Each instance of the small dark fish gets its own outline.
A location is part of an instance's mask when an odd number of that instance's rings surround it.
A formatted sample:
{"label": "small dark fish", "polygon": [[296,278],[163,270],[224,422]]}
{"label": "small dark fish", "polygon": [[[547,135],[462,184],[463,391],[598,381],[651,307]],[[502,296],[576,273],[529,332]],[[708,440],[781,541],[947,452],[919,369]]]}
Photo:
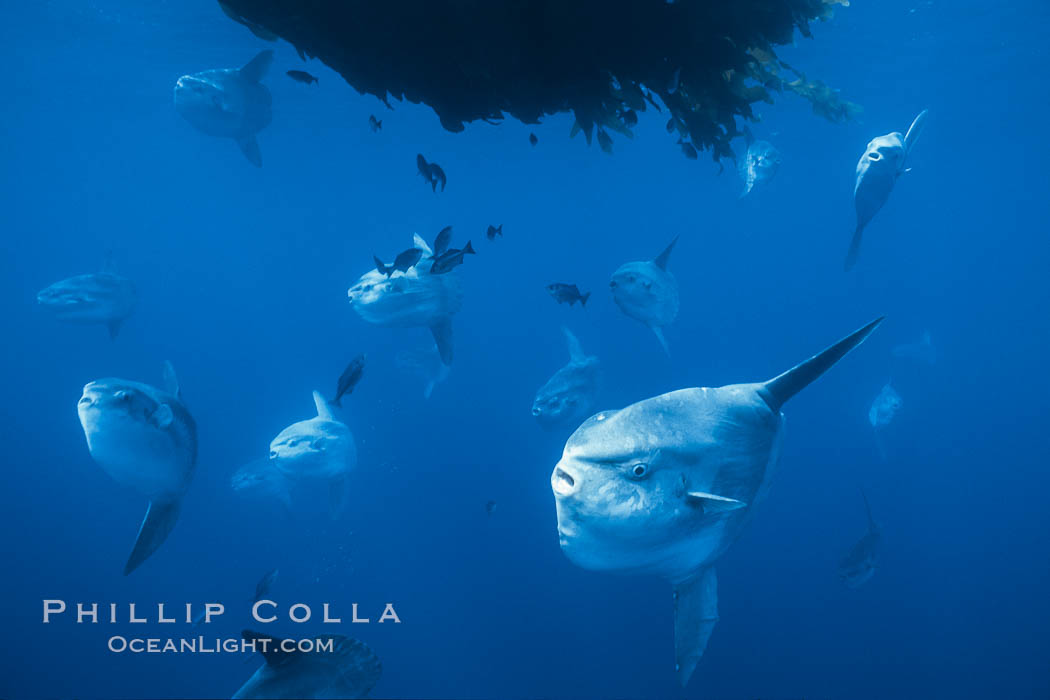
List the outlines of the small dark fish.
{"label": "small dark fish", "polygon": [[489,240],[493,240],[497,235],[502,238],[503,237],[502,228],[502,223],[497,227],[490,225],[488,226],[486,234]]}
{"label": "small dark fish", "polygon": [[267,594],[278,576],[279,571],[276,567],[262,577],[257,584],[254,597],[252,601],[253,603],[257,602]]}
{"label": "small dark fish", "polygon": [[611,137],[603,130],[599,129],[597,132],[597,138],[601,150],[608,154],[612,154],[613,152],[612,148],[613,144]]}
{"label": "small dark fish", "polygon": [[638,123],[638,118],[637,113],[633,110],[628,110],[623,113],[622,117],[624,122],[626,126],[631,127],[635,127]]}
{"label": "small dark fish", "polygon": [[549,293],[559,304],[568,302],[571,307],[578,301],[584,306],[589,298],[591,293],[581,294],[576,284],[555,283],[547,285],[546,289]]}
{"label": "small dark fish", "polygon": [[443,192],[447,183],[447,178],[442,168],[437,163],[431,163],[430,165],[432,188],[436,191],[438,181],[441,185],[441,191]]}
{"label": "small dark fish", "polygon": [[336,394],[331,403],[336,406],[341,406],[341,399],[344,394],[352,394],[355,387],[360,380],[362,376],[366,358],[366,354],[360,354],[351,361],[340,376],[338,381]]}
{"label": "small dark fish", "polygon": [[372,132],[374,133],[382,129],[382,120],[378,120],[374,115],[369,115],[369,125]]}
{"label": "small dark fish", "polygon": [[538,142],[538,138],[534,133],[530,133],[529,137],[529,141],[532,146],[536,146]]}
{"label": "small dark fish", "polygon": [[463,249],[452,249],[448,250],[440,256],[436,257],[430,269],[430,274],[443,274],[448,272],[463,263],[464,254],[476,254],[469,240]]}
{"label": "small dark fish", "polygon": [[678,143],[681,147],[683,153],[687,158],[692,160],[696,160],[698,156],[697,152],[695,148],[692,144],[683,141],[679,139]]}
{"label": "small dark fish", "polygon": [[490,515],[492,515],[496,509],[497,505],[496,501],[491,500],[486,503],[486,512]]}
{"label": "small dark fish", "polygon": [[318,82],[318,78],[304,71],[296,70],[290,70],[285,73],[295,81],[309,85],[310,84]]}
{"label": "small dark fish", "polygon": [[418,173],[432,186],[432,190],[436,192],[439,181],[443,192],[447,183],[447,178],[442,168],[437,163],[428,163],[422,154],[417,154],[417,165]]}
{"label": "small dark fish", "polygon": [[432,257],[436,258],[445,253],[448,248],[451,239],[452,231],[452,225],[445,227],[439,232],[434,241],[433,248],[433,253]]}
{"label": "small dark fish", "polygon": [[389,277],[396,271],[406,272],[420,260],[423,251],[418,248],[410,248],[398,254],[393,264],[386,266],[378,258],[374,256],[374,261],[379,272]]}

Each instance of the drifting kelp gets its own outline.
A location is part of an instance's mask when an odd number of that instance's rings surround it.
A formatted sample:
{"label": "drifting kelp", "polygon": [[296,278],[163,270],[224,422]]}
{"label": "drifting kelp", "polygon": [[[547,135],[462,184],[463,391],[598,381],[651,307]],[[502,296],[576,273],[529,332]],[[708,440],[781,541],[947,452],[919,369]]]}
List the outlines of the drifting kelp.
{"label": "drifting kelp", "polygon": [[389,106],[391,97],[432,106],[445,128],[456,133],[473,120],[499,121],[508,115],[530,125],[545,115],[571,111],[576,119],[572,134],[583,132],[589,144],[595,133],[603,150],[612,152],[611,131],[629,137],[638,113],[650,107],[670,110],[669,130],[698,149],[710,149],[715,159],[733,155],[728,143],[738,134],[737,119],[752,120],[754,102],[773,102],[773,93],[793,92],[812,102],[815,112],[834,121],[848,119],[860,109],[823,84],[778,60],[774,47],[792,42],[796,30],[809,37],[809,21],[827,18],[836,4],[849,5],[848,0],[625,0],[534,0],[527,2],[480,0],[408,0],[324,2],[320,0],[219,0],[225,12],[264,39],[277,35],[293,44],[302,58],[317,57],[342,75],[358,91],[376,96]]}

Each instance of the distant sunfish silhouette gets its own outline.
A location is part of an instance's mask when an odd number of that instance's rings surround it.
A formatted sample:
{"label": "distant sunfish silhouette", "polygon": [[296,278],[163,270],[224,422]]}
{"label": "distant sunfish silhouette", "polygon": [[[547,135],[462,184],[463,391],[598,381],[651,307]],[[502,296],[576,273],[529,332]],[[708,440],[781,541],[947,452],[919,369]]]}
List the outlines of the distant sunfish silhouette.
{"label": "distant sunfish silhouette", "polygon": [[261,82],[273,61],[273,50],[264,50],[241,68],[209,70],[179,78],[174,91],[175,110],[198,130],[206,134],[234,139],[247,159],[255,165],[261,167],[263,158],[255,135],[271,123],[272,117],[272,98],[270,92]]}
{"label": "distant sunfish silhouette", "polygon": [[76,276],[55,283],[40,291],[37,296],[38,303],[58,319],[66,322],[104,325],[108,328],[110,337],[115,339],[124,320],[133,313],[137,300],[135,285],[129,280],[114,273],[111,261],[107,260],[101,272]]}
{"label": "distant sunfish silhouette", "polygon": [[571,561],[584,568],[630,574],[652,574],[668,580],[674,585],[675,668],[684,687],[703,653],[718,618],[714,562],[736,541],[756,506],[766,495],[778,460],[783,427],[782,406],[864,340],[880,322],[880,318],[783,374],[764,382],[674,391],[630,405],[622,410],[604,411],[586,420],[568,440],[562,457],[551,475],[561,548]]}
{"label": "distant sunfish silhouette", "polygon": [[932,338],[929,331],[925,331],[919,341],[914,343],[908,343],[895,346],[892,350],[893,357],[908,359],[927,364],[933,366],[936,362],[936,352],[932,342]]}
{"label": "distant sunfish silhouette", "polygon": [[872,576],[877,568],[881,545],[881,530],[873,518],[866,493],[861,490],[866,509],[868,524],[868,530],[862,538],[853,545],[846,555],[842,557],[838,566],[838,574],[841,581],[849,588],[856,588],[867,582]]}
{"label": "distant sunfish silhouette", "polygon": [[562,328],[568,345],[570,358],[568,363],[557,371],[537,392],[532,407],[532,414],[543,428],[573,427],[592,414],[599,387],[599,361],[595,356],[586,356],[577,338],[566,328]]}
{"label": "distant sunfish silhouette", "polygon": [[[303,699],[364,698],[379,680],[382,670],[380,660],[368,645],[358,640],[339,635],[320,634],[310,635],[310,639],[332,643],[332,651],[284,651],[283,639],[244,629],[242,636],[246,641],[255,642],[255,649],[262,654],[265,662],[232,697],[236,699],[264,699],[297,698]],[[267,641],[264,652],[263,640]]]}
{"label": "distant sunfish silhouette", "polygon": [[197,431],[195,422],[181,400],[178,383],[170,363],[164,363],[165,390],[137,382],[113,378],[101,379],[87,384],[78,403],[78,412],[92,458],[117,482],[132,488],[149,499],[149,505],[132,552],[124,568],[124,575],[130,574],[160,547],[169,535],[178,517],[182,497],[194,473],[197,455]]}
{"label": "distant sunfish silhouette", "polygon": [[876,397],[869,409],[868,418],[873,429],[876,446],[883,461],[887,461],[887,454],[880,431],[892,422],[895,416],[903,404],[903,400],[890,383],[886,383]]}
{"label": "distant sunfish silhouette", "polygon": [[740,162],[739,169],[740,176],[744,182],[744,188],[740,196],[742,198],[750,193],[755,187],[771,181],[776,174],[782,162],[782,157],[780,153],[771,143],[761,140],[755,140],[750,130],[746,126],[744,130],[747,146],[746,152]]}
{"label": "distant sunfish silhouette", "polygon": [[899,176],[906,170],[905,163],[923,129],[927,114],[925,109],[913,121],[905,137],[896,132],[877,137],[869,143],[857,166],[854,198],[857,222],[845,263],[845,270],[853,268],[859,254],[864,229],[887,201]]}
{"label": "distant sunfish silhouette", "polygon": [[658,257],[650,261],[638,261],[626,263],[615,271],[609,284],[615,302],[624,314],[641,322],[651,329],[668,355],[670,351],[662,329],[676,319],[679,309],[679,296],[677,280],[668,270],[669,257],[677,241],[677,236]]}

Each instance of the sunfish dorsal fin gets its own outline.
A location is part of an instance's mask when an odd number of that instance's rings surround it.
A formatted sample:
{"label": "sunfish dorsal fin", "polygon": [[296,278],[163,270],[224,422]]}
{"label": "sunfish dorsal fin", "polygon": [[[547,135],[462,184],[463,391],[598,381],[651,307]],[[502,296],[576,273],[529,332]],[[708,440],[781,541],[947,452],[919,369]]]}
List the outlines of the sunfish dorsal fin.
{"label": "sunfish dorsal fin", "polygon": [[418,233],[413,233],[413,247],[422,250],[424,255],[429,257],[434,255],[434,252],[430,246]]}
{"label": "sunfish dorsal fin", "polygon": [[335,418],[328,403],[319,391],[313,390],[313,397],[317,412],[317,417],[324,420],[335,421]]}
{"label": "sunfish dorsal fin", "polygon": [[563,326],[562,330],[567,342],[571,362],[582,362],[586,356],[579,341],[575,336],[568,328]]}
{"label": "sunfish dorsal fin", "polygon": [[430,326],[441,361],[445,366],[450,366],[453,358],[453,342],[451,318],[445,318]]}
{"label": "sunfish dorsal fin", "polygon": [[717,603],[717,581],[714,568],[710,566],[691,579],[674,585],[674,606],[675,670],[681,686],[686,686],[698,662],[705,650],[709,639],[718,620]]}
{"label": "sunfish dorsal fin", "polygon": [[922,132],[928,112],[928,110],[924,110],[917,115],[910,126],[904,139],[905,153],[906,158],[914,146]]}
{"label": "sunfish dorsal fin", "polygon": [[245,65],[239,69],[239,75],[247,81],[258,82],[264,78],[272,63],[274,54],[273,50],[264,50],[259,53]]}
{"label": "sunfish dorsal fin", "polygon": [[761,385],[759,391],[768,406],[775,411],[779,411],[783,404],[820,376],[850,351],[864,341],[885,318],[883,315],[816,355]]}
{"label": "sunfish dorsal fin", "polygon": [[673,249],[678,240],[678,236],[676,236],[671,242],[653,261],[660,269],[667,270],[668,260]]}
{"label": "sunfish dorsal fin", "polygon": [[165,391],[176,398],[181,398],[181,393],[179,383],[171,361],[165,360],[162,367],[162,374]]}

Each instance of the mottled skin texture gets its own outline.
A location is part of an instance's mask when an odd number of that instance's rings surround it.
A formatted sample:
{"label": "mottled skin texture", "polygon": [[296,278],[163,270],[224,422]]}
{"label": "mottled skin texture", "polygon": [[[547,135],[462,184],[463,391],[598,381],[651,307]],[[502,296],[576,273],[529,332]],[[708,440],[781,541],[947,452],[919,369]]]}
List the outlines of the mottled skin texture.
{"label": "mottled skin texture", "polygon": [[782,162],[782,155],[770,142],[760,140],[750,143],[740,167],[740,173],[745,185],[741,197],[750,193],[755,187],[769,182],[776,174]]}
{"label": "mottled skin texture", "polygon": [[[232,697],[236,699],[274,699],[297,698],[309,699],[364,698],[379,680],[382,670],[380,661],[373,651],[362,642],[339,635],[310,635],[310,639],[333,639],[334,652],[315,652],[267,653],[264,665],[257,670]],[[268,636],[245,631],[245,638],[267,638]]]}
{"label": "mottled skin texture", "polygon": [[[763,401],[756,383],[715,388],[685,389],[658,396],[617,411],[604,411],[586,421],[569,439],[551,479],[556,498],[560,542],[564,552],[575,563],[585,568],[635,574],[655,574],[676,583],[713,562],[738,536],[754,505],[764,496],[777,455],[783,418]],[[710,513],[686,497],[687,491],[701,491],[739,500],[747,506],[720,513]],[[645,473],[638,477],[634,468],[643,464]]]}
{"label": "mottled skin texture", "polygon": [[134,285],[129,279],[106,272],[76,276],[53,284],[38,293],[37,302],[61,321],[91,324],[118,324],[132,313],[137,303],[137,293]]}
{"label": "mottled skin texture", "polygon": [[596,357],[585,355],[575,338],[569,331],[565,330],[569,344],[570,358],[569,362],[555,373],[537,392],[532,407],[532,414],[540,425],[547,429],[574,426],[592,413],[599,388],[600,373],[599,362]]}
{"label": "mottled skin texture", "polygon": [[270,124],[272,117],[272,98],[268,89],[259,82],[272,60],[272,51],[264,51],[242,68],[208,70],[179,78],[174,91],[174,103],[177,112],[199,131],[212,136],[231,138],[238,142],[247,157],[256,165],[262,165],[254,135]]}

